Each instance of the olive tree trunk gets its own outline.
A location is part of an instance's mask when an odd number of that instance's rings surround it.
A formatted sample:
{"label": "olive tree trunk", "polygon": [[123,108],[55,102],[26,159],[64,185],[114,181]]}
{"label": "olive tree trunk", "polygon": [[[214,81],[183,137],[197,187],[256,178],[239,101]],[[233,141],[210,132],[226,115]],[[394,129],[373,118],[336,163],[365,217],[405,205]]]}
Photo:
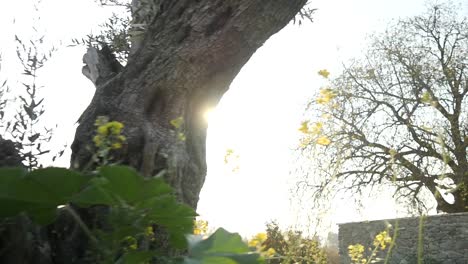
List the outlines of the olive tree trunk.
{"label": "olive tree trunk", "polygon": [[[96,91],[92,101],[80,119],[72,149],[72,167],[80,169],[87,165],[92,154],[90,150],[96,117],[102,115],[125,124],[124,134],[129,142],[117,156],[123,163],[134,167],[146,176],[154,175],[162,170],[166,170],[166,179],[175,189],[181,201],[196,209],[200,191],[206,175],[205,142],[207,125],[203,118],[204,111],[216,105],[242,67],[252,55],[268,38],[286,25],[305,4],[305,0],[198,0],[163,1],[159,1],[158,12],[147,26],[147,30],[132,50],[126,66],[122,67],[105,51],[89,50],[85,58],[86,66],[83,72],[96,84]],[[184,134],[185,141],[180,139],[169,121],[183,117],[184,123],[180,132]]]}

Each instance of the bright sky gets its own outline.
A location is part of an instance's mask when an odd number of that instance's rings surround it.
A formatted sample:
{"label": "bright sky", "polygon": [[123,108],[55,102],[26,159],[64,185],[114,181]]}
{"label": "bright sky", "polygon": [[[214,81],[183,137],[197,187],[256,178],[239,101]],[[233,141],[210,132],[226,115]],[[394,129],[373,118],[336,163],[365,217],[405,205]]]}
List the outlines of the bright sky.
{"label": "bright sky", "polygon": [[[298,128],[303,116],[304,106],[323,83],[317,74],[318,70],[325,68],[333,74],[339,71],[341,63],[352,56],[358,56],[363,49],[366,35],[383,28],[390,19],[418,14],[424,9],[425,0],[314,0],[312,5],[319,9],[314,16],[314,23],[306,23],[301,26],[290,25],[274,36],[259,50],[245,66],[210,118],[208,137],[208,174],[200,199],[198,212],[213,226],[221,226],[247,236],[263,230],[267,221],[277,219],[283,226],[293,225],[298,217],[289,201],[290,172],[295,168],[293,154],[299,138]],[[46,86],[47,118],[53,124],[58,123],[57,142],[72,142],[74,131],[74,124],[91,99],[94,92],[93,85],[81,74],[83,47],[67,48],[61,47],[41,74],[41,81]],[[43,0],[41,25],[47,30],[47,38],[55,43],[62,41],[65,45],[70,43],[71,38],[83,36],[106,19],[106,12],[96,8],[92,0]],[[31,19],[30,0],[17,0],[0,2],[0,22],[2,26],[0,30],[0,51],[7,61],[14,59],[14,48],[10,44],[15,32],[30,32]],[[331,223],[388,218],[403,215],[395,207],[388,194],[381,199],[372,199],[359,215],[346,201],[337,201],[333,211],[327,212],[326,217]],[[232,149],[239,158],[227,165],[223,161],[227,149]],[[3,65],[2,73],[12,79],[17,68]],[[68,155],[57,164],[68,167]],[[13,18],[16,18],[16,24],[12,25]],[[301,220],[306,219],[301,211]],[[231,171],[238,165],[238,171]]]}

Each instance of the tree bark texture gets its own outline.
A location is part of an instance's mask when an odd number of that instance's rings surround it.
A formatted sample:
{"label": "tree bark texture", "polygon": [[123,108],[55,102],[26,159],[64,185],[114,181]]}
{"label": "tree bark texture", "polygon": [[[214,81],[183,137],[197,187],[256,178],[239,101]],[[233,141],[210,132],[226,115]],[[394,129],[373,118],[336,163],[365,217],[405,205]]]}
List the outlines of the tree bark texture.
{"label": "tree bark texture", "polygon": [[[264,42],[288,23],[307,1],[303,0],[274,0],[270,1],[250,0],[199,0],[159,1],[158,13],[151,21],[137,51],[132,52],[125,67],[121,69],[117,66],[106,72],[104,78],[90,78],[96,83],[96,91],[93,100],[80,119],[72,149],[72,167],[82,169],[88,163],[92,154],[90,150],[96,117],[103,115],[125,124],[124,134],[128,142],[126,146],[117,156],[123,163],[136,168],[146,176],[153,176],[163,169],[167,171],[166,179],[175,189],[181,201],[196,209],[200,190],[205,180],[206,168],[205,153],[206,123],[203,119],[203,112],[216,105],[241,68]],[[185,120],[182,130],[186,137],[186,141],[179,140],[169,121],[181,117]],[[116,65],[115,61],[105,65]],[[85,68],[84,72],[89,74],[90,70]]]}

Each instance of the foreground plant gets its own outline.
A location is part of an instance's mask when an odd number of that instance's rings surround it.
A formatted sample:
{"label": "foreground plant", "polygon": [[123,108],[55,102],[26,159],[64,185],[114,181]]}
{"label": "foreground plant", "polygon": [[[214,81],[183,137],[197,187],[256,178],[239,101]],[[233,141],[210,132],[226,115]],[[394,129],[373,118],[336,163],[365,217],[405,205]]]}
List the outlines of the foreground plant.
{"label": "foreground plant", "polygon": [[[137,173],[133,168],[122,166],[103,166],[90,175],[62,168],[51,168],[39,169],[29,172],[20,168],[0,168],[0,220],[4,220],[24,213],[37,223],[44,225],[52,224],[59,215],[64,213],[71,214],[92,242],[93,256],[97,263],[146,263],[156,259],[182,263],[208,263],[214,259],[231,259],[238,263],[259,263],[260,255],[250,251],[238,234],[232,234],[220,229],[206,239],[189,237],[188,244],[185,236],[193,231],[193,221],[197,214],[193,209],[176,201],[172,188],[159,177],[147,179]],[[105,205],[109,207],[107,219],[109,226],[104,230],[90,227],[85,225],[72,204],[82,208],[87,208],[99,205]],[[163,227],[167,232],[170,246],[182,250],[189,250],[189,256],[172,256],[150,249],[149,244],[162,238],[156,237],[153,226]]]}

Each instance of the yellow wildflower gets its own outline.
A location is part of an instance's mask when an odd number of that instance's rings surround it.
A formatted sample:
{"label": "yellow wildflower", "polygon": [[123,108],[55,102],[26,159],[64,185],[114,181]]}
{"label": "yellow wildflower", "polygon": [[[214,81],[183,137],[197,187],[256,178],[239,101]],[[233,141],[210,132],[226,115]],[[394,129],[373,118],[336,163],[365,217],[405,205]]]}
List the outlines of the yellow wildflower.
{"label": "yellow wildflower", "polygon": [[122,146],[123,145],[119,142],[114,142],[113,144],[112,142],[111,149],[120,149]]}
{"label": "yellow wildflower", "polygon": [[421,102],[427,104],[431,104],[432,98],[429,92],[427,91],[423,93],[421,98]]}
{"label": "yellow wildflower", "polygon": [[148,226],[145,230],[145,235],[149,237],[150,236],[154,236],[154,230],[152,226]]}
{"label": "yellow wildflower", "polygon": [[253,240],[248,241],[248,246],[251,247],[257,247],[257,246],[259,243],[259,241],[255,239],[251,239]]}
{"label": "yellow wildflower", "polygon": [[107,136],[108,134],[108,129],[107,125],[102,125],[97,128],[97,133],[100,135]]}
{"label": "yellow wildflower", "polygon": [[207,233],[208,231],[208,222],[203,220],[195,220],[194,223],[194,227],[193,234],[198,235],[202,235]]}
{"label": "yellow wildflower", "polygon": [[328,70],[324,69],[320,70],[318,72],[319,75],[325,78],[329,78],[327,77],[331,74],[330,73]]}
{"label": "yellow wildflower", "polygon": [[302,122],[301,123],[301,127],[300,125],[299,131],[305,134],[307,134],[309,132],[308,121],[304,121]]}
{"label": "yellow wildflower", "polygon": [[178,134],[178,140],[181,141],[185,141],[186,139],[186,137],[184,133],[180,132]]}
{"label": "yellow wildflower", "polygon": [[322,136],[318,138],[317,137],[316,143],[317,141],[317,144],[325,146],[329,145],[331,143],[330,138],[329,140],[326,136]]}
{"label": "yellow wildflower", "polygon": [[265,233],[258,233],[254,238],[263,243],[265,240],[266,242],[267,236],[267,234]]}
{"label": "yellow wildflower", "polygon": [[300,147],[304,148],[308,146],[312,142],[313,138],[309,136],[308,136],[304,138],[301,138],[300,141]]}
{"label": "yellow wildflower", "polygon": [[317,135],[321,133],[323,127],[323,123],[321,122],[315,122],[310,131],[311,134]]}
{"label": "yellow wildflower", "polygon": [[332,89],[328,88],[324,88],[326,89],[320,89],[320,94],[316,101],[319,104],[326,104],[332,100],[332,99],[336,97],[336,94]]}
{"label": "yellow wildflower", "polygon": [[106,125],[108,129],[111,133],[111,134],[116,135],[120,134],[123,127],[123,124],[117,121],[113,121],[106,124]]}
{"label": "yellow wildflower", "polygon": [[271,248],[270,248],[265,252],[265,256],[268,257],[273,257],[276,253],[275,249]]}
{"label": "yellow wildflower", "polygon": [[178,117],[178,118],[171,120],[170,123],[174,128],[178,129],[182,126],[184,122],[183,117]]}
{"label": "yellow wildflower", "polygon": [[123,241],[126,246],[127,249],[136,250],[138,247],[138,243],[136,239],[132,236],[129,236],[125,237]]}
{"label": "yellow wildflower", "polygon": [[102,142],[102,137],[98,135],[97,135],[93,137],[93,141],[96,147],[97,147],[101,146]]}
{"label": "yellow wildflower", "polygon": [[376,235],[376,236],[373,243],[375,247],[379,247],[383,250],[384,250],[389,242],[390,244],[392,240],[391,238],[388,234],[387,231],[383,231]]}
{"label": "yellow wildflower", "polygon": [[265,233],[258,233],[249,241],[248,242],[249,247],[257,247],[264,243],[267,239],[267,234]]}
{"label": "yellow wildflower", "polygon": [[366,263],[366,259],[365,259],[363,254],[364,252],[364,246],[360,244],[354,244],[356,245],[352,245],[348,246],[348,254],[350,257],[352,261],[352,263]]}

